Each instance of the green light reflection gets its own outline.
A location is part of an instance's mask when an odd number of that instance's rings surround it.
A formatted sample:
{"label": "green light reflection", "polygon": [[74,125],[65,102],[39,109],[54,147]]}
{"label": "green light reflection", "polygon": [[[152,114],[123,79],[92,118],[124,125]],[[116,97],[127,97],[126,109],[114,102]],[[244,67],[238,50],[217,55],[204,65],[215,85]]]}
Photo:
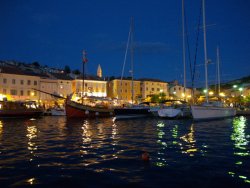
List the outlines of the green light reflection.
{"label": "green light reflection", "polygon": [[155,164],[155,165],[159,167],[163,167],[167,165],[166,158],[165,160],[166,155],[164,151],[167,147],[167,144],[165,140],[163,139],[167,139],[165,137],[164,127],[165,129],[165,124],[163,122],[159,121],[157,124],[157,144],[161,145],[160,146],[160,150],[157,153],[157,160]]}
{"label": "green light reflection", "polygon": [[[248,143],[250,142],[246,139],[250,137],[249,136],[248,134],[247,136],[245,132],[247,124],[247,120],[246,117],[242,116],[238,117],[235,117],[233,120],[233,131],[230,138],[234,143],[234,155],[238,158],[243,160],[246,157],[250,156],[249,152],[247,149]],[[245,183],[250,183],[250,177],[248,177],[244,175],[239,174],[237,177],[235,172],[229,172],[227,173],[233,177],[243,179]],[[236,161],[235,164],[236,166],[244,165],[243,161]]]}

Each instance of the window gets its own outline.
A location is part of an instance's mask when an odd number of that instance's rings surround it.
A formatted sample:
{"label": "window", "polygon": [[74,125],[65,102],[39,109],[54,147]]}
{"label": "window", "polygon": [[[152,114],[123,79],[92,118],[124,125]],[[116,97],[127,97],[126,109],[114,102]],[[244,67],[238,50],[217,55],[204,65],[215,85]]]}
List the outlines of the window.
{"label": "window", "polygon": [[7,84],[7,79],[5,77],[3,80],[4,85],[5,84]]}
{"label": "window", "polygon": [[20,84],[23,85],[24,84],[24,80],[20,80]]}
{"label": "window", "polygon": [[37,85],[37,81],[34,81],[34,85]]}
{"label": "window", "polygon": [[27,94],[29,97],[30,95],[30,91],[28,89]]}
{"label": "window", "polygon": [[11,89],[10,92],[11,95],[17,95],[17,90]]}
{"label": "window", "polygon": [[157,88],[157,91],[160,91],[160,88]]}
{"label": "window", "polygon": [[12,84],[15,84],[15,81],[17,80],[13,79],[12,80]]}
{"label": "window", "polygon": [[151,88],[152,91],[154,91],[154,88]]}
{"label": "window", "polygon": [[3,94],[7,94],[7,90],[5,89],[3,89]]}
{"label": "window", "polygon": [[30,85],[31,83],[31,81],[29,79],[27,82],[27,85]]}
{"label": "window", "polygon": [[25,95],[24,94],[23,90],[21,90],[20,93],[21,96]]}

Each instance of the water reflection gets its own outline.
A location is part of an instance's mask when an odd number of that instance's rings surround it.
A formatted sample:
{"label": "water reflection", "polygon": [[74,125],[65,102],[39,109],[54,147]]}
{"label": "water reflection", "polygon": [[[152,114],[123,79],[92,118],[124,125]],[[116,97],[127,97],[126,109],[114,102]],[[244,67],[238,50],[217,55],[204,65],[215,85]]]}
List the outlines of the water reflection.
{"label": "water reflection", "polygon": [[29,151],[31,155],[30,157],[30,161],[32,161],[35,156],[35,153],[34,153],[37,149],[38,148],[35,142],[34,141],[34,140],[37,136],[37,132],[38,132],[37,128],[35,124],[33,124],[33,121],[27,121],[26,123],[25,121],[27,133],[26,136],[28,139],[27,148]]}
{"label": "water reflection", "polygon": [[236,155],[243,156],[248,156],[249,154],[246,147],[247,146],[249,142],[247,140],[245,132],[246,126],[246,118],[243,116],[238,117],[234,118],[233,123],[233,132],[231,136],[231,140],[234,141],[234,144],[236,151],[234,154]]}
{"label": "water reflection", "polygon": [[116,147],[118,143],[118,136],[117,138],[118,130],[117,125],[114,123],[112,126],[112,132],[111,136],[112,142],[111,141],[112,149],[114,152],[112,155],[114,158],[118,158],[116,150]]}
{"label": "water reflection", "polygon": [[3,131],[3,124],[1,120],[0,121],[0,137],[2,137]]}
{"label": "water reflection", "polygon": [[167,147],[167,143],[165,141],[164,137],[165,133],[164,130],[165,124],[161,121],[160,120],[157,124],[157,142],[160,146],[160,148],[157,153],[157,159],[156,166],[162,167],[167,165],[165,154],[166,151],[165,150]]}
{"label": "water reflection", "polygon": [[[242,116],[239,117],[235,117],[233,121],[233,131],[231,135],[231,139],[234,143],[234,154],[237,158],[238,159],[235,163],[236,166],[241,166],[245,165],[247,156],[250,156],[247,147],[249,143],[250,142],[246,139],[249,138],[249,135],[246,135],[245,131],[247,127],[247,121],[246,117]],[[229,172],[227,173],[233,177],[237,177],[243,180],[247,183],[250,183],[250,176],[243,175],[241,174],[237,175],[237,171],[235,172]]]}
{"label": "water reflection", "polygon": [[190,132],[180,137],[180,139],[186,143],[187,144],[183,144],[181,148],[182,152],[183,153],[188,154],[190,156],[194,156],[194,153],[197,152],[197,149],[195,145],[196,141],[194,137],[194,132],[195,132],[194,128],[194,124],[191,124],[190,128]]}

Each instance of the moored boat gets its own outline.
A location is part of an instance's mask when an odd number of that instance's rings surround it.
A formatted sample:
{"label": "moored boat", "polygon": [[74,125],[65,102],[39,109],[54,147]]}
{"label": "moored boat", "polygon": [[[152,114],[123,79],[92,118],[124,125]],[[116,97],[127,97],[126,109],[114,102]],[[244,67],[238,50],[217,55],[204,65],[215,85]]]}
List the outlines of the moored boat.
{"label": "moored boat", "polygon": [[43,109],[38,106],[35,102],[36,101],[0,101],[0,118],[7,118],[30,117],[38,117],[42,115],[43,113]]}
{"label": "moored boat", "polygon": [[[91,98],[87,98],[86,96],[84,103],[77,102],[70,99],[67,99],[65,103],[66,116],[69,118],[78,117],[85,118],[104,117],[110,117],[114,115],[114,111],[112,107],[108,105],[99,105],[96,103],[90,103]],[[97,100],[96,98],[93,100]]]}
{"label": "moored boat", "polygon": [[221,105],[211,104],[211,101],[210,104],[205,104],[197,106],[193,105],[191,106],[192,114],[194,120],[200,120],[213,119],[217,119],[222,118],[231,117],[236,115],[236,111],[234,108],[230,107],[226,107]]}
{"label": "moored boat", "polygon": [[154,115],[150,112],[150,108],[151,107],[142,105],[138,105],[136,106],[120,108],[115,108],[114,110],[115,120],[127,119],[134,118],[138,118],[150,116]]}

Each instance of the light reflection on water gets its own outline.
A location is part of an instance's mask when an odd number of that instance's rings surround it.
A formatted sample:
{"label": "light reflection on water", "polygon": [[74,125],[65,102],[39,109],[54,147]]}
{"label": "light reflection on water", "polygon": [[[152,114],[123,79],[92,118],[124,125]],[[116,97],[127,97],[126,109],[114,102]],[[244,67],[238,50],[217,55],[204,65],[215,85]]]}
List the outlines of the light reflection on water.
{"label": "light reflection on water", "polygon": [[[246,117],[242,116],[238,117],[235,117],[233,121],[233,130],[231,136],[231,140],[234,141],[234,154],[235,156],[239,156],[237,161],[235,162],[236,168],[238,166],[241,168],[245,166],[246,160],[249,160],[248,156],[250,156],[249,153],[249,141],[250,135],[246,135],[247,121]],[[244,180],[244,182],[249,183],[250,183],[250,176],[248,171],[247,173],[249,174],[243,173],[237,173],[237,171],[229,171],[228,174],[235,178],[239,178]]]}
{"label": "light reflection on water", "polygon": [[[181,186],[194,181],[199,185],[205,183],[214,182],[212,178],[226,178],[225,182],[249,183],[250,156],[249,151],[250,128],[248,126],[249,118],[243,117],[237,117],[230,119],[207,122],[194,122],[190,120],[140,119],[114,122],[110,119],[83,120],[79,119],[68,120],[64,117],[46,117],[36,120],[0,120],[0,127],[0,173],[4,175],[1,180],[7,187],[14,182],[18,185],[35,184],[43,184],[67,177],[88,180],[98,186],[105,182],[105,178],[111,177],[117,184],[130,183],[138,183],[143,186],[153,186],[168,182]],[[146,164],[141,161],[141,151],[147,151],[150,155],[150,163]],[[106,177],[99,181],[95,181],[101,175]],[[6,175],[12,173],[12,178]],[[185,178],[180,182],[180,176]],[[91,176],[84,177],[91,172]],[[76,183],[81,185],[82,181]]]}

